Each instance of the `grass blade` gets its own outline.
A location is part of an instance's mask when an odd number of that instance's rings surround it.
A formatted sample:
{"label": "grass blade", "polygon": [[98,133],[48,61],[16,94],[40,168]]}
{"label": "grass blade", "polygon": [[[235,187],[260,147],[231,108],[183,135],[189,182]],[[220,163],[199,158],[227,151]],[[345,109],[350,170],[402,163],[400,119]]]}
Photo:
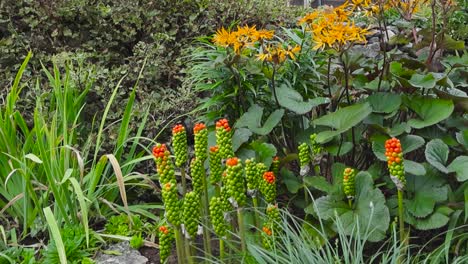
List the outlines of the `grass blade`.
{"label": "grass blade", "polygon": [[60,230],[52,212],[50,207],[46,207],[45,209],[44,207],[44,214],[48,224],[50,233],[52,238],[55,242],[61,264],[67,264],[67,260],[66,256],[65,249],[60,232]]}

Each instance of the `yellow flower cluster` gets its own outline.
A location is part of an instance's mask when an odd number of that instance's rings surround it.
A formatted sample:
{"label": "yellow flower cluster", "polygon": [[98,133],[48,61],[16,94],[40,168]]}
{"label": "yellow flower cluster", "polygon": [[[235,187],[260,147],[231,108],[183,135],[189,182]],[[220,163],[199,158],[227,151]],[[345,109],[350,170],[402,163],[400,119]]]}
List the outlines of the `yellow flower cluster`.
{"label": "yellow flower cluster", "polygon": [[368,30],[357,26],[354,23],[350,18],[352,11],[348,2],[338,7],[322,9],[318,9],[313,12],[308,14],[299,20],[298,24],[306,24],[312,33],[315,44],[314,49],[332,48],[338,51],[345,49],[348,44],[356,42],[366,42],[365,34],[368,34]]}
{"label": "yellow flower cluster", "polygon": [[236,53],[236,54],[240,54],[244,48],[253,46],[255,42],[272,39],[274,35],[274,31],[266,30],[262,29],[257,31],[256,26],[248,27],[250,26],[244,26],[242,27],[238,26],[236,31],[226,30],[224,27],[218,30],[212,40],[216,45],[223,47],[232,47]]}
{"label": "yellow flower cluster", "polygon": [[388,6],[396,9],[403,17],[403,18],[407,20],[411,20],[413,14],[417,12],[420,9],[421,5],[425,4],[428,0],[407,0],[403,1],[399,0],[388,0],[387,4]]}
{"label": "yellow flower cluster", "polygon": [[288,57],[292,59],[293,60],[295,60],[295,54],[297,54],[301,49],[301,47],[297,45],[294,47],[289,46],[285,49],[282,44],[278,44],[274,45],[268,45],[261,53],[257,54],[257,59],[261,61],[265,61],[272,62],[276,64],[280,64],[285,61]]}

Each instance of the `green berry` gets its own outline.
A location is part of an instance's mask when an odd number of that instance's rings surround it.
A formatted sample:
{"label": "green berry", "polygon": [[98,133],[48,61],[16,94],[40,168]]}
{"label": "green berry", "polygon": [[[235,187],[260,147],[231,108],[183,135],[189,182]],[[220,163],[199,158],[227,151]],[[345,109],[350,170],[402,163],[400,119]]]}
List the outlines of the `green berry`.
{"label": "green berry", "polygon": [[174,238],[174,234],[173,230],[169,227],[165,225],[163,225],[159,227],[159,243],[160,263],[165,263],[165,262],[170,255],[171,253],[171,249],[173,244]]}
{"label": "green berry", "polygon": [[186,163],[188,159],[187,146],[187,135],[184,127],[180,124],[177,124],[172,130],[172,143],[174,151],[175,159],[175,163],[177,167],[181,167],[182,166]]}
{"label": "green berry", "polygon": [[227,166],[226,171],[227,185],[228,193],[230,198],[235,200],[230,202],[236,207],[240,207],[244,206],[246,202],[245,185],[242,165],[239,159],[234,157],[227,159],[226,164]]}
{"label": "green berry", "polygon": [[209,156],[210,174],[210,183],[213,185],[220,184],[223,172],[221,154],[220,156],[219,148],[216,146],[210,148]]}
{"label": "green berry", "polygon": [[245,173],[247,184],[247,192],[254,196],[256,191],[258,188],[260,181],[261,177],[258,177],[257,170],[257,164],[253,158],[245,161]]}
{"label": "green berry", "polygon": [[183,221],[185,229],[188,234],[190,238],[194,238],[196,236],[200,219],[200,199],[198,194],[192,191],[193,192],[188,192],[185,196],[183,203]]}
{"label": "green berry", "polygon": [[209,205],[211,221],[213,225],[214,229],[215,232],[218,237],[224,237],[227,233],[228,226],[224,217],[225,212],[224,209],[224,205],[223,198],[221,197],[213,197],[210,202],[210,207]]}
{"label": "green berry", "polygon": [[171,181],[166,183],[162,186],[162,196],[165,207],[165,211],[166,217],[169,222],[175,226],[179,225],[181,222],[181,203],[178,198],[177,188],[176,183],[175,181]]}
{"label": "green berry", "polygon": [[199,193],[201,193],[203,189],[203,178],[201,177],[205,177],[205,173],[202,161],[201,160],[197,158],[193,158],[190,165],[191,167],[191,174],[193,191]]}

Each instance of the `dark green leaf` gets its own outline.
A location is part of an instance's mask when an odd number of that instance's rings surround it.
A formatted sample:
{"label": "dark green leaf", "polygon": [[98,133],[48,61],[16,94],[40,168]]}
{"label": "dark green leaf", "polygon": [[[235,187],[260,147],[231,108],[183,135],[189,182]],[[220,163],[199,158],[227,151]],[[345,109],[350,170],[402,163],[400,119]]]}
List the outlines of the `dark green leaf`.
{"label": "dark green leaf", "polygon": [[457,180],[461,182],[468,180],[468,156],[459,156],[452,161],[452,162],[447,168],[449,172],[455,172],[456,174]]}
{"label": "dark green leaf", "polygon": [[448,147],[442,140],[438,139],[434,139],[427,143],[425,151],[425,156],[427,161],[433,166],[439,170],[444,173],[449,173],[449,172],[445,165],[446,165],[448,157],[449,152],[449,148]]}
{"label": "dark green leaf", "polygon": [[233,150],[236,151],[237,151],[242,144],[248,141],[252,133],[249,129],[245,128],[239,128],[235,130],[232,140],[233,144]]}
{"label": "dark green leaf", "polygon": [[401,98],[398,94],[380,92],[378,93],[373,94],[367,98],[368,101],[372,107],[373,111],[379,113],[390,113],[397,110],[400,107],[401,103]]}
{"label": "dark green leaf", "polygon": [[424,166],[419,163],[409,160],[405,160],[404,162],[404,166],[405,172],[415,175],[425,175],[426,173]]}
{"label": "dark green leaf", "polygon": [[289,192],[294,194],[297,193],[302,186],[301,182],[300,181],[296,175],[294,175],[294,173],[287,169],[288,168],[283,167],[280,172],[280,173],[285,184]]}
{"label": "dark green leaf", "polygon": [[319,105],[329,103],[329,98],[319,97],[312,99],[307,100],[309,101],[304,101],[300,93],[293,89],[285,85],[283,85],[276,90],[279,103],[282,107],[286,108],[298,114],[304,114],[309,112],[315,107]]}
{"label": "dark green leaf", "polygon": [[268,118],[263,126],[261,125],[263,113],[264,109],[258,105],[254,104],[249,108],[247,112],[242,115],[236,123],[235,127],[239,128],[243,127],[247,127],[253,132],[260,135],[266,135],[270,133],[276,125],[280,122],[282,117],[284,114],[284,110],[280,109],[273,112]]}
{"label": "dark green leaf", "polygon": [[414,111],[416,112],[421,119],[412,119],[407,122],[410,126],[418,129],[433,125],[449,117],[452,113],[454,109],[454,105],[451,100],[447,100],[434,98],[424,97],[416,97],[416,96],[407,99],[405,103]]}
{"label": "dark green leaf", "polygon": [[436,79],[434,77],[431,73],[429,73],[425,75],[420,75],[422,74],[414,73],[409,81],[409,83],[413,86],[418,88],[422,88],[429,89],[434,88],[436,83]]}
{"label": "dark green leaf", "polygon": [[331,139],[331,138],[344,132],[356,125],[366,118],[372,111],[370,104],[366,102],[362,104],[357,104],[339,109],[338,111],[331,113],[321,117],[312,122],[316,125],[322,126],[326,126],[336,129],[333,131],[326,131],[318,133],[317,138],[317,143],[322,143],[327,141]]}

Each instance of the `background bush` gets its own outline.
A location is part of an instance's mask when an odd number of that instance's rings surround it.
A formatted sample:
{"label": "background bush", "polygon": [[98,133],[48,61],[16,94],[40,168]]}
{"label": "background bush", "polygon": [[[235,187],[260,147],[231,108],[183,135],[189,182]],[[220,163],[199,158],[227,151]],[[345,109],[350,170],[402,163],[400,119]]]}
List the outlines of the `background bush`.
{"label": "background bush", "polygon": [[[240,24],[256,24],[260,26],[268,24],[281,24],[285,21],[296,21],[286,16],[294,16],[292,12],[284,14],[284,1],[248,0],[235,1],[223,0],[160,0],[154,1],[66,0],[7,0],[0,3],[0,81],[0,95],[4,96],[11,84],[15,74],[28,51],[32,50],[34,56],[25,75],[31,88],[40,72],[41,62],[48,67],[54,60],[58,62],[69,60],[75,61],[78,66],[74,77],[78,85],[90,76],[94,76],[94,84],[87,99],[85,114],[91,118],[103,109],[119,79],[124,76],[123,86],[116,99],[121,105],[117,104],[111,109],[109,118],[115,120],[123,115],[124,106],[146,57],[147,63],[138,86],[135,115],[137,120],[148,106],[152,104],[151,117],[146,136],[153,137],[162,123],[194,108],[194,92],[181,86],[188,48],[196,36],[212,34],[218,28],[234,21]],[[24,112],[32,112],[36,98],[52,90],[44,83],[39,90],[24,89],[21,98],[25,98],[19,107]]]}

